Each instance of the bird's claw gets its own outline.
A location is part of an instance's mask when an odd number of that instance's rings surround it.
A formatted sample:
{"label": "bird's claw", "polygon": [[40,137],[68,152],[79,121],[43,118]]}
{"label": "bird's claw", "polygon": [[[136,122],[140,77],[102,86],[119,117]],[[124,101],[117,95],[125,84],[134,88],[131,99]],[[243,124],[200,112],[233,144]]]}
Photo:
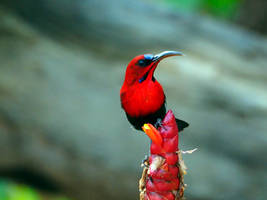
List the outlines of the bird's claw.
{"label": "bird's claw", "polygon": [[162,124],[162,119],[158,118],[154,126],[155,126],[157,130],[159,127],[166,129],[165,128]]}
{"label": "bird's claw", "polygon": [[162,127],[162,121],[159,117],[154,125],[157,129],[160,127]]}

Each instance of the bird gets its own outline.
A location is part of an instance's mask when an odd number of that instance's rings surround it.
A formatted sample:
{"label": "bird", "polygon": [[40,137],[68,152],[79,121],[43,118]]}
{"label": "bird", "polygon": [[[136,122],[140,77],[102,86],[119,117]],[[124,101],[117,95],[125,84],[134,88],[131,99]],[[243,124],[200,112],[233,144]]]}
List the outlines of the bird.
{"label": "bird", "polygon": [[[161,125],[161,121],[164,117],[166,113],[166,97],[163,88],[154,76],[154,72],[158,65],[161,60],[168,57],[175,56],[182,56],[183,54],[177,51],[165,51],[155,55],[151,54],[147,54],[139,55],[133,58],[129,63],[126,69],[124,82],[120,90],[120,96],[121,106],[125,112],[128,120],[133,127],[138,130],[142,130],[142,126],[147,123],[152,124],[157,127]],[[176,118],[176,121],[179,132],[190,125],[188,123],[180,119]]]}

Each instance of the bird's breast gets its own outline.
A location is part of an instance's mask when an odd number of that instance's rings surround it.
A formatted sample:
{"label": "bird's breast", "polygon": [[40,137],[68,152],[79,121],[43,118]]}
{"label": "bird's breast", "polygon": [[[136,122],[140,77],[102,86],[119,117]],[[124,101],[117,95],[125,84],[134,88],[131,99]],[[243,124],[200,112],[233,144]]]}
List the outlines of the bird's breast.
{"label": "bird's breast", "polygon": [[137,117],[149,115],[154,113],[159,110],[164,103],[165,101],[165,97],[162,86],[157,82],[153,82],[151,81],[150,83],[137,85],[137,86],[129,88],[122,93],[121,96],[121,100],[122,106],[127,113],[129,115],[133,117]]}

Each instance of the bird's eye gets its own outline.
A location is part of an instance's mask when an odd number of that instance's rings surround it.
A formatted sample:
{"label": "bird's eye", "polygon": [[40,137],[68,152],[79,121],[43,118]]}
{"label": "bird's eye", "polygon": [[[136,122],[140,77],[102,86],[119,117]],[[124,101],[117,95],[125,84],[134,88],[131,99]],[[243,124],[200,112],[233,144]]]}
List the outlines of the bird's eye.
{"label": "bird's eye", "polygon": [[144,59],[140,59],[137,63],[136,65],[137,65],[141,67],[145,67],[151,64],[153,60],[153,58],[154,58],[152,54],[144,54]]}
{"label": "bird's eye", "polygon": [[142,60],[144,59],[140,60],[139,59],[138,64],[139,66],[143,67],[147,66],[147,64],[146,60]]}
{"label": "bird's eye", "polygon": [[152,60],[144,59],[140,59],[142,60],[139,60],[137,65],[141,67],[145,67],[151,64]]}

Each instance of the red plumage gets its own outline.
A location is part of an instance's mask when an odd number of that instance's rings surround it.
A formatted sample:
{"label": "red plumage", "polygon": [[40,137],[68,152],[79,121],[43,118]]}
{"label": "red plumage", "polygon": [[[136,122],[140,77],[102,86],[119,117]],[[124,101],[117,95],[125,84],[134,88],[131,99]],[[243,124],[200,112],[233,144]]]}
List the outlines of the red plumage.
{"label": "red plumage", "polygon": [[[127,67],[125,75],[125,79],[120,92],[121,105],[125,112],[128,120],[136,129],[140,130],[144,123],[149,123],[154,124],[160,119],[162,120],[166,113],[165,102],[165,95],[162,87],[158,81],[154,78],[154,72],[159,63],[162,59],[171,56],[183,55],[179,52],[171,51],[166,51],[156,55],[148,54],[140,55],[131,60]],[[179,120],[182,129],[188,126],[188,123]]]}
{"label": "red plumage", "polygon": [[[137,65],[138,60],[144,59],[144,55],[141,55],[134,58],[129,64],[127,68],[125,76],[125,80],[122,87],[120,91],[121,102],[122,106],[127,113],[129,115],[133,117],[145,116],[156,112],[164,104],[165,96],[162,87],[157,80],[152,81],[154,71],[157,66],[158,62],[156,63],[151,63],[152,66],[148,66],[145,68]],[[144,77],[147,72],[148,74],[145,80],[140,83],[139,80]]]}

